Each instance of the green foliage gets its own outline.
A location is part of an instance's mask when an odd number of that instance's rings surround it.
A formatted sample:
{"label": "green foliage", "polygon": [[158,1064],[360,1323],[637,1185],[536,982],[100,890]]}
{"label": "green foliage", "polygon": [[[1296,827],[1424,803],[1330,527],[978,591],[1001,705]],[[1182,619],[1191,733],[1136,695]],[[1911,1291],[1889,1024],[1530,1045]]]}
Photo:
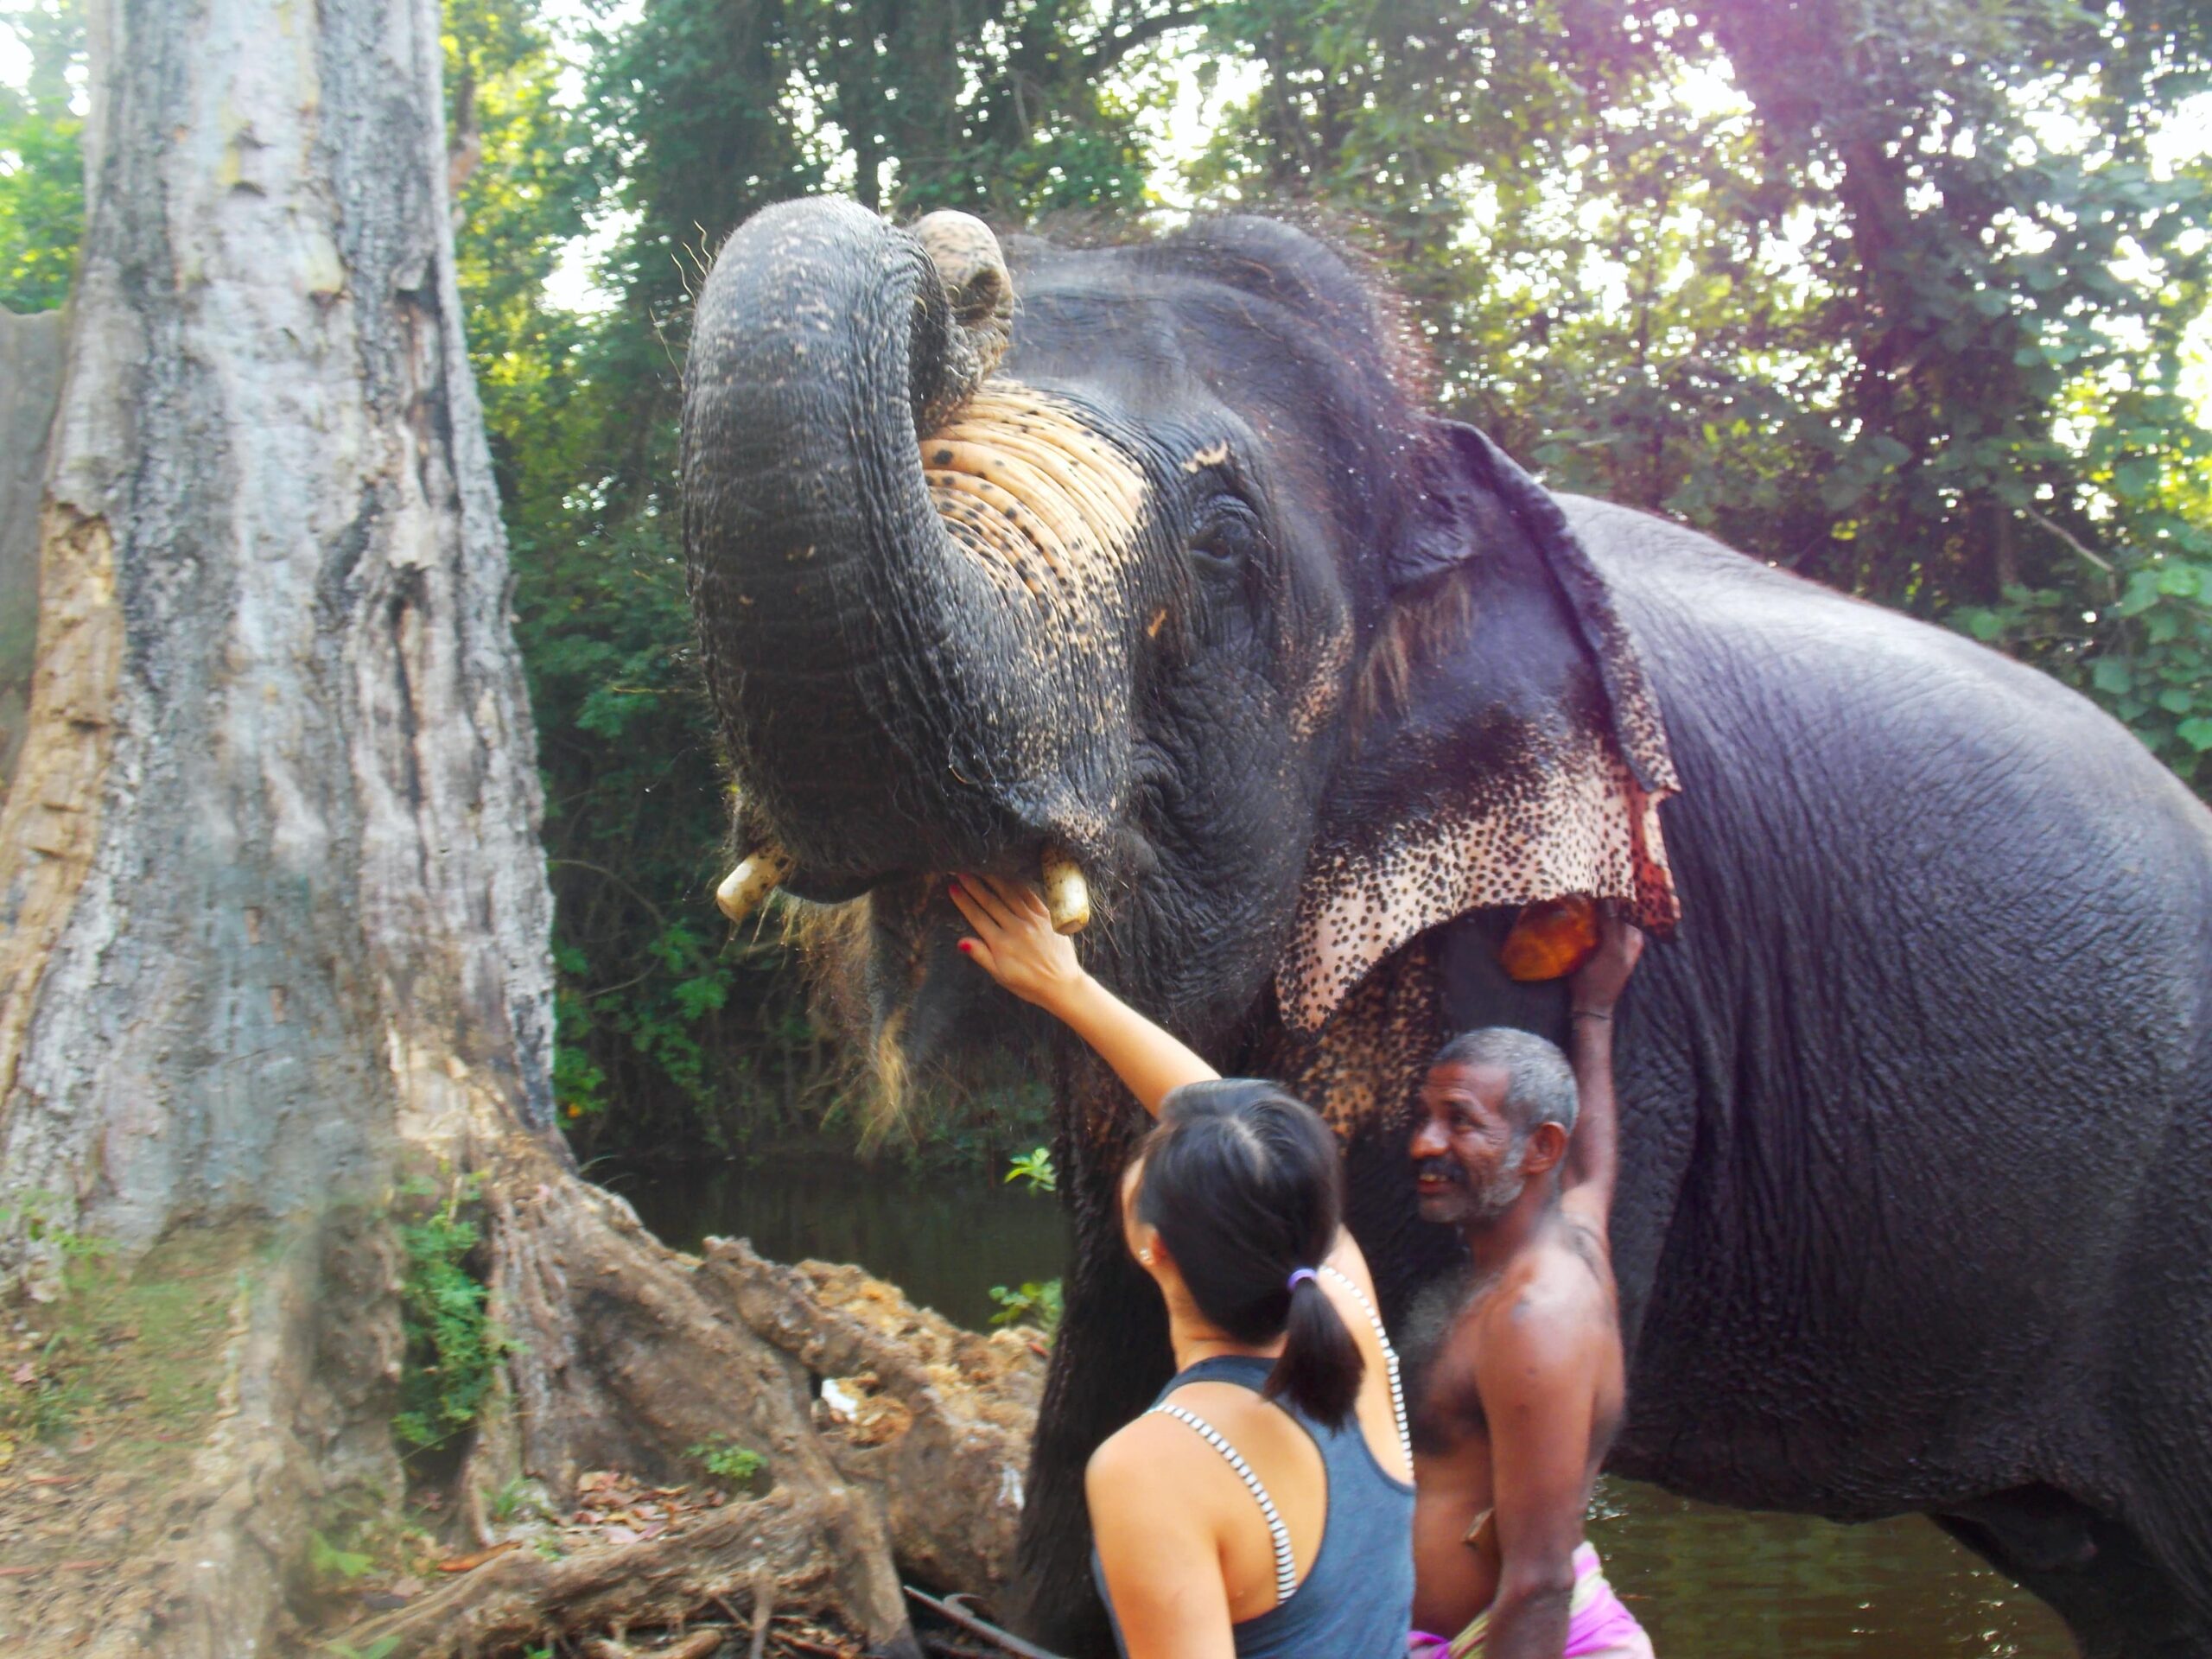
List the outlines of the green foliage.
{"label": "green foliage", "polygon": [[103,1256],[113,1251],[112,1240],[79,1232],[62,1219],[73,1208],[64,1195],[44,1189],[27,1189],[16,1195],[13,1202],[0,1205],[0,1230],[16,1231],[28,1243],[50,1251],[66,1262]]}
{"label": "green foliage", "polygon": [[[340,1638],[327,1639],[322,1644],[325,1650],[334,1659],[389,1659],[399,1648],[400,1639],[391,1635],[375,1639],[366,1648],[359,1648]],[[534,1653],[543,1653],[544,1649],[531,1649]]]}
{"label": "green foliage", "polygon": [[521,1516],[531,1516],[550,1518],[550,1510],[543,1488],[537,1482],[524,1476],[509,1479],[488,1497],[486,1510],[493,1524],[504,1526]]}
{"label": "green foliage", "polygon": [[1024,1181],[1032,1192],[1053,1193],[1057,1192],[1057,1171],[1049,1147],[1039,1146],[1030,1152],[1014,1158],[1005,1179],[1008,1185],[1017,1180]]}
{"label": "green foliage", "polygon": [[1291,0],[1261,0],[1215,10],[1214,37],[1261,72],[1192,175],[1207,197],[1230,202],[1289,193],[1344,215],[1405,292],[1439,369],[1439,393],[1561,485],[1683,518],[1755,554],[1884,602],[1954,622],[2087,690],[2199,787],[2205,643],[2197,579],[2212,442],[2180,388],[2185,338],[2206,317],[2212,162],[2167,143],[2185,126],[2183,100],[2212,85],[2212,12],[2182,3],[2077,8],[2062,0],[1811,0],[1778,13],[1766,0],[1719,0],[1692,15],[1652,0],[1495,0],[1472,14],[1416,3],[1344,11]]}
{"label": "green foliage", "polygon": [[765,1467],[765,1459],[758,1453],[724,1436],[686,1448],[685,1456],[698,1463],[709,1475],[740,1487],[750,1484]]}
{"label": "green foliage", "polygon": [[[1433,401],[1482,424],[1549,481],[1677,517],[1769,561],[1967,632],[2082,689],[2201,791],[2210,791],[2212,445],[2183,374],[2212,296],[2212,160],[2177,138],[2212,81],[2212,10],[2194,0],[1721,0],[1689,10],[1657,0],[982,0],[963,10],[881,0],[652,0],[601,17],[570,66],[533,0],[448,0],[445,45],[462,296],[514,563],[515,608],[538,733],[556,942],[556,1097],[580,1153],[720,1149],[846,1112],[845,1075],[773,925],[727,929],[707,898],[726,866],[723,778],[693,658],[674,494],[677,397],[691,290],[727,232],[769,200],[838,188],[896,215],[957,205],[1011,226],[1056,213],[1144,219],[1165,182],[1208,205],[1291,208],[1348,236],[1406,297],[1406,328],[1433,364]],[[0,0],[34,67],[25,88],[0,93],[0,301],[17,309],[60,302],[82,218],[71,79],[82,52],[73,0]],[[546,288],[563,251],[596,231],[601,309],[563,310]],[[1211,98],[1198,154],[1166,117],[1180,89]]]}
{"label": "green foliage", "polygon": [[[1019,1287],[991,1286],[988,1294],[1000,1308],[990,1319],[994,1326],[1027,1323],[1039,1328],[1048,1343],[1056,1333],[1064,1311],[1062,1281],[1056,1279],[1046,1281],[1026,1281]],[[1011,1160],[1006,1182],[1023,1181],[1033,1193],[1057,1193],[1057,1171],[1049,1146],[1039,1146]]]}
{"label": "green foliage", "polygon": [[[711,721],[697,687],[672,505],[674,365],[658,330],[673,317],[641,304],[593,317],[562,310],[547,296],[546,277],[615,184],[613,164],[631,153],[603,99],[588,115],[560,102],[561,58],[530,0],[453,0],[446,10],[449,120],[458,147],[481,146],[459,196],[458,267],[515,572],[517,632],[530,682],[547,802],[544,835],[556,906],[556,1096],[564,1125],[582,1153],[674,1146],[736,1149],[762,1123],[792,1117],[836,1092],[835,1058],[812,1027],[785,950],[772,938],[734,938],[708,903],[727,829]],[[705,73],[703,39],[686,59],[646,77],[655,92],[708,92],[676,78],[685,65]],[[601,80],[616,73],[617,47],[602,41],[592,70]]]}
{"label": "green foliage", "polygon": [[310,1532],[308,1567],[311,1578],[323,1590],[340,1589],[366,1574],[374,1564],[369,1554],[334,1544],[320,1529]]}
{"label": "green foliage", "polygon": [[83,23],[79,0],[11,0],[0,13],[0,27],[14,34],[31,61],[26,86],[20,91],[0,85],[0,306],[20,314],[54,308],[67,298],[84,221],[80,118],[72,107],[70,77],[83,60]]}
{"label": "green foliage", "polygon": [[988,1293],[1001,1310],[989,1321],[995,1327],[1025,1323],[1036,1326],[1048,1343],[1055,1337],[1064,1313],[1063,1281],[1058,1279],[1043,1281],[1026,1281],[1019,1287],[992,1286]]}
{"label": "green foliage", "polygon": [[[480,1177],[453,1179],[443,1199],[397,1227],[404,1262],[399,1302],[406,1347],[400,1382],[400,1406],[392,1427],[406,1456],[447,1450],[474,1429],[505,1356],[513,1351],[513,1342],[493,1325],[486,1311],[487,1287],[472,1269],[471,1259],[480,1239],[478,1227],[462,1211],[476,1198]],[[435,1198],[435,1185],[418,1179],[402,1190],[404,1200]]]}

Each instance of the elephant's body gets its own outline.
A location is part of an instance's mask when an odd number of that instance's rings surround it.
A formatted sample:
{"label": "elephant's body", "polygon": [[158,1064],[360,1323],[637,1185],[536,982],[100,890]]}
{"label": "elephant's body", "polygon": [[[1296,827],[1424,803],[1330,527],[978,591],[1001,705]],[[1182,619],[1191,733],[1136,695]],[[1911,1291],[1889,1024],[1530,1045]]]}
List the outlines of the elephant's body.
{"label": "elephant's body", "polygon": [[[1809,586],[1644,516],[1586,502],[1568,510],[1637,639],[1662,702],[1684,788],[1664,814],[1684,919],[1675,943],[1648,956],[1619,1036],[1626,1136],[1616,1249],[1634,1348],[1632,1414],[1613,1460],[1622,1471],[1723,1503],[1864,1518],[1913,1509],[1936,1513],[2077,1621],[2115,1630],[2113,1653],[2212,1653],[2212,816],[2116,724],[2045,677],[1943,632]],[[2169,1584],[2154,1601],[2134,1599],[2147,1573],[2139,1549]]]}
{"label": "elephant's body", "polygon": [[[1633,633],[1662,709],[1683,790],[1662,814],[1683,918],[1676,938],[1647,955],[1622,1018],[1623,1175],[1612,1231],[1632,1355],[1630,1415],[1610,1466],[1713,1502],[1859,1520],[1924,1511],[2056,1605],[2098,1655],[2212,1655],[2212,815],[2118,725],[2050,680],[1951,633],[1803,582],[1646,514],[1567,497],[1561,502]],[[1497,1021],[1557,1030],[1558,996],[1483,971],[1502,918],[1442,929],[1370,1007],[1346,1007],[1380,1073],[1352,1086],[1402,1091],[1413,1057],[1452,1031]],[[1395,1310],[1452,1267],[1403,1185],[1402,1133],[1353,1132],[1356,1223]],[[1276,1035],[1255,1058],[1300,1076],[1301,1046]],[[1325,1064],[1302,1077],[1323,1103],[1345,1079]],[[1411,1022],[1424,1036],[1394,1045],[1378,1028]]]}
{"label": "elephant's body", "polygon": [[[1619,1027],[1624,1167],[1613,1233],[1632,1368],[1618,1468],[1716,1501],[1855,1518],[1923,1510],[2058,1606],[2095,1659],[2212,1656],[2212,816],[2124,731],[2057,683],[1953,634],[1810,586],[1643,514],[1545,494],[1478,435],[1421,412],[1417,377],[1359,279],[1325,248],[1282,226],[1233,219],[1130,250],[1028,249],[1010,271],[980,226],[918,238],[841,202],[771,208],[733,237],[702,292],[685,412],[686,536],[707,667],[740,776],[746,862],[821,900],[860,899],[836,938],[891,1071],[1013,1027],[958,953],[938,872],[1080,867],[1102,899],[1085,944],[1093,969],[1224,1064],[1281,1077],[1325,1111],[1346,1138],[1350,1214],[1395,1319],[1454,1267],[1456,1240],[1417,1221],[1404,1153],[1409,1106],[1426,1059],[1453,1029],[1507,1021],[1558,1032],[1564,992],[1506,982],[1491,947],[1518,903],[1575,891],[1618,898],[1676,936],[1645,955]],[[1114,1192],[1141,1117],[1096,1065],[1061,1048],[1058,1147],[1077,1241],[1027,1489],[1022,1586],[1032,1626],[1055,1649],[1090,1652],[1104,1637],[1085,1569],[1084,1459],[1166,1374],[1159,1299],[1123,1254]]]}

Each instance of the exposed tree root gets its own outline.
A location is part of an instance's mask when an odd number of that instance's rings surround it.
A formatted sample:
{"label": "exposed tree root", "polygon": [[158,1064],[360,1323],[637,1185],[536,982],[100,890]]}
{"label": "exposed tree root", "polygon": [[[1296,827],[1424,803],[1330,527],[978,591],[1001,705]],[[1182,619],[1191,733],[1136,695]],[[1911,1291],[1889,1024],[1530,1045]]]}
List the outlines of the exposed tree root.
{"label": "exposed tree root", "polygon": [[[894,1652],[911,1642],[888,1533],[877,1499],[850,1486],[813,1428],[804,1370],[760,1338],[732,1309],[721,1276],[653,1239],[625,1202],[575,1178],[531,1140],[511,1136],[486,1162],[493,1315],[519,1344],[507,1366],[512,1386],[511,1425],[491,1425],[493,1439],[511,1432],[519,1467],[565,1497],[585,1470],[612,1467],[666,1478],[685,1471],[689,1446],[734,1440],[764,1457],[778,1505],[761,1513],[757,1533],[728,1522],[705,1535],[733,1541],[699,1551],[683,1537],[653,1541],[624,1572],[671,1574],[681,1593],[728,1592],[773,1544],[779,1578],[837,1611],[873,1651]],[[540,1576],[522,1563],[501,1567],[499,1583],[514,1582],[503,1605],[518,1608],[526,1592],[553,1597],[538,1616],[572,1629],[603,1628],[587,1574]],[[768,1536],[778,1516],[794,1534],[779,1541]],[[588,1607],[573,1614],[569,1600],[582,1592]]]}
{"label": "exposed tree root", "polygon": [[[548,1640],[624,1644],[626,1631],[670,1627],[768,1601],[781,1615],[845,1634],[850,1654],[916,1654],[893,1560],[938,1588],[998,1588],[1011,1570],[1027,1447],[1044,1370],[1037,1344],[1023,1332],[965,1332],[854,1268],[767,1262],[742,1243],[712,1241],[702,1261],[661,1247],[621,1200],[580,1181],[530,1141],[516,1138],[482,1160],[494,1317],[518,1344],[506,1367],[512,1384],[466,1477],[478,1485],[525,1472],[569,1502],[587,1471],[613,1468],[644,1479],[696,1479],[695,1446],[734,1441],[761,1454],[773,1487],[765,1498],[681,1513],[665,1534],[546,1560],[530,1538],[399,1611],[346,1632],[359,1650],[391,1637],[396,1655],[500,1656]],[[808,1653],[810,1637],[779,1621],[760,1634],[766,1653]],[[810,1398],[820,1379],[834,1379],[843,1412]],[[480,1539],[491,1541],[480,1502],[473,1511]]]}
{"label": "exposed tree root", "polygon": [[1022,1503],[1023,1475],[1044,1375],[1042,1355],[1025,1333],[1004,1331],[988,1337],[962,1330],[856,1268],[810,1262],[792,1268],[763,1260],[741,1241],[708,1243],[702,1277],[758,1333],[820,1377],[836,1380],[853,1404],[849,1415],[822,1409],[823,1439],[840,1471],[875,1495],[885,1509],[899,1562],[909,1575],[935,1587],[996,1592],[1011,1580]]}
{"label": "exposed tree root", "polygon": [[[347,1632],[346,1642],[365,1651],[390,1638],[393,1659],[494,1659],[556,1637],[577,1642],[612,1636],[620,1652],[624,1631],[680,1625],[708,1611],[735,1615],[742,1603],[751,1631],[754,1608],[765,1599],[776,1613],[848,1634],[836,1652],[919,1655],[907,1637],[873,1644],[853,1624],[847,1604],[842,1548],[850,1519],[837,1497],[779,1490],[760,1500],[731,1505],[651,1542],[607,1546],[551,1561],[525,1549],[505,1553],[410,1607]],[[773,1590],[761,1596],[764,1577]]]}

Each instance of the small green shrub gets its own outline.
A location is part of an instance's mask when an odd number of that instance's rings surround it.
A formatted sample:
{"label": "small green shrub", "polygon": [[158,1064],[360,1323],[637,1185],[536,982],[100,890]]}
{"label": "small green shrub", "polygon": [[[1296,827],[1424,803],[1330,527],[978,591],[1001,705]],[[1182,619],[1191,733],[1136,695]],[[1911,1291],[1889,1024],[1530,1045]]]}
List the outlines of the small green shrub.
{"label": "small green shrub", "polygon": [[310,1532],[308,1565],[311,1576],[320,1587],[341,1588],[367,1573],[374,1564],[370,1554],[334,1543],[320,1529]]}
{"label": "small green shrub", "polygon": [[28,1359],[12,1362],[0,1396],[0,1437],[57,1440],[73,1427],[94,1396],[86,1377],[93,1319],[114,1299],[115,1276],[100,1265],[114,1247],[110,1240],[78,1232],[61,1219],[68,1211],[67,1201],[59,1193],[31,1188],[0,1208],[0,1230],[13,1231],[58,1260],[69,1294],[39,1320],[53,1325]]}
{"label": "small green shrub", "polygon": [[0,1439],[59,1440],[74,1427],[94,1398],[83,1372],[81,1344],[72,1342],[68,1331],[58,1330],[41,1341],[32,1359],[16,1363],[0,1388]]}
{"label": "small green shrub", "polygon": [[494,1525],[505,1525],[524,1516],[550,1516],[550,1512],[544,1493],[537,1483],[526,1477],[518,1477],[506,1482],[487,1497],[486,1512]]}
{"label": "small green shrub", "polygon": [[[491,1321],[486,1311],[487,1288],[470,1268],[470,1259],[480,1241],[479,1228],[461,1211],[475,1198],[481,1178],[471,1176],[454,1180],[443,1203],[397,1229],[405,1263],[401,1287],[401,1311],[406,1348],[401,1382],[401,1407],[392,1424],[405,1456],[444,1450],[473,1429],[494,1382],[499,1364],[515,1346]],[[416,1180],[402,1190],[404,1198],[435,1196],[435,1185]]]}
{"label": "small green shrub", "polygon": [[1039,1146],[1029,1153],[1013,1159],[1006,1179],[1007,1185],[1018,1180],[1025,1181],[1032,1192],[1051,1193],[1057,1192],[1057,1172],[1049,1147]]}
{"label": "small green shrub", "polygon": [[725,1437],[688,1447],[684,1455],[698,1463],[711,1476],[739,1487],[751,1484],[766,1465],[761,1455]]}
{"label": "small green shrub", "polygon": [[41,1189],[29,1189],[17,1195],[15,1202],[0,1206],[0,1229],[17,1229],[27,1241],[48,1247],[67,1261],[100,1257],[113,1249],[112,1241],[78,1232],[60,1219],[68,1210],[67,1201],[61,1194]]}
{"label": "small green shrub", "polygon": [[1037,1327],[1048,1341],[1055,1336],[1064,1312],[1063,1285],[1059,1278],[1044,1281],[1027,1281],[1016,1288],[994,1285],[988,1293],[1001,1309],[990,1320],[995,1327],[1026,1322]]}

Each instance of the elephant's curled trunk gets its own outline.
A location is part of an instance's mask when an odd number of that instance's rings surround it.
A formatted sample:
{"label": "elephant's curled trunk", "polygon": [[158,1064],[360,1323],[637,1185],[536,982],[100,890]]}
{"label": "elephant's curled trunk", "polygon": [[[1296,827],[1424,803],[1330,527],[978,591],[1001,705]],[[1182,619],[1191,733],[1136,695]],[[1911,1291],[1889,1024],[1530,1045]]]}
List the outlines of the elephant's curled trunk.
{"label": "elephant's curled trunk", "polygon": [[1020,623],[1000,582],[957,547],[930,499],[918,442],[975,394],[1004,349],[1013,294],[995,238],[963,214],[924,222],[950,267],[944,271],[920,239],[849,202],[812,200],[766,209],[731,237],[701,291],[685,386],[682,454],[686,552],[706,675],[738,772],[751,834],[773,836],[786,862],[829,875],[944,866],[1003,840],[1010,827],[1005,791],[988,787],[1005,731],[1018,722],[997,665],[1015,660]]}

